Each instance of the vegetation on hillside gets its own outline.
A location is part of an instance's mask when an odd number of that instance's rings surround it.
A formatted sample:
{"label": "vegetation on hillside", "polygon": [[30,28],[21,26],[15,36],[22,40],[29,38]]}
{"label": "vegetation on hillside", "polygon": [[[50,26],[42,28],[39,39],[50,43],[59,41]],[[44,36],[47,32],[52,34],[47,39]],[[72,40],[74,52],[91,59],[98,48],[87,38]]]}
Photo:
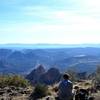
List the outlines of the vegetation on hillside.
{"label": "vegetation on hillside", "polygon": [[48,95],[48,87],[45,85],[41,84],[37,84],[35,87],[35,88],[33,92],[30,97],[30,100],[38,100],[36,99],[40,98],[44,97]]}
{"label": "vegetation on hillside", "polygon": [[2,88],[8,86],[22,87],[27,87],[29,84],[28,79],[27,81],[24,77],[17,75],[0,75],[0,87]]}

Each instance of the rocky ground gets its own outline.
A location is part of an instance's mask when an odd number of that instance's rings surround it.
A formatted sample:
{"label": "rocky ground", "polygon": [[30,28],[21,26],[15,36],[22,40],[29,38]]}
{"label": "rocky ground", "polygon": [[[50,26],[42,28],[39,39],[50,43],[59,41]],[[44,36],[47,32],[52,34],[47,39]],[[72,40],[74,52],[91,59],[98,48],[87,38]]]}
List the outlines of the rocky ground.
{"label": "rocky ground", "polygon": [[[0,100],[29,100],[29,95],[32,93],[33,89],[32,87],[23,88],[19,87],[12,87],[14,86],[10,87],[0,88]],[[48,87],[50,88],[49,89],[50,94],[47,96],[43,98],[37,100],[48,100],[47,98],[49,98],[49,100],[53,100],[55,100],[55,96],[57,96],[55,90],[54,92],[54,88],[58,85],[57,84],[53,86]],[[74,84],[77,85],[81,87],[82,88],[86,88],[91,87],[91,81],[82,81],[84,82],[79,82]],[[99,91],[96,93],[91,94],[91,96],[94,96],[95,98],[95,100],[100,100],[100,91]]]}
{"label": "rocky ground", "polygon": [[[79,86],[81,88],[85,89],[90,88],[93,86],[92,81],[90,80],[86,80],[81,82],[77,82],[73,85],[76,86],[76,85]],[[44,98],[38,100],[47,100],[48,97],[49,99],[50,100],[55,100],[55,96],[57,96],[53,89],[53,88],[57,86],[57,84],[51,87],[49,87],[49,90],[52,91],[51,94],[51,96],[48,96]],[[90,96],[92,96],[96,99],[94,100],[100,100],[100,91],[98,89],[96,93],[91,93]],[[73,100],[74,100],[74,99],[73,98]]]}
{"label": "rocky ground", "polygon": [[32,91],[32,88],[28,87],[27,88],[15,87],[7,87],[3,88],[0,88],[0,100],[28,100],[28,98]]}

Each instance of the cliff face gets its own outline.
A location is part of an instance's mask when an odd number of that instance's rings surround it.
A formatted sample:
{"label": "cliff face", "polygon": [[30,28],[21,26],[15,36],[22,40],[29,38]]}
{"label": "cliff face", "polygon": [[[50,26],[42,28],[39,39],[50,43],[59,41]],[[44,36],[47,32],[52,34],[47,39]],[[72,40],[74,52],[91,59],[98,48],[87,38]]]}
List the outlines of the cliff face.
{"label": "cliff face", "polygon": [[44,83],[49,85],[52,84],[59,82],[61,78],[61,75],[58,69],[54,68],[50,68],[47,72],[42,75],[41,74],[40,81],[42,83]]}
{"label": "cliff face", "polygon": [[31,81],[32,84],[34,84],[38,83],[41,76],[41,75],[45,73],[45,70],[43,66],[41,65],[39,65],[36,69],[32,70],[26,77],[27,79]]}
{"label": "cliff face", "polygon": [[58,69],[54,68],[51,68],[46,72],[43,66],[41,64],[38,68],[37,66],[37,69],[34,69],[29,75],[28,74],[26,78],[31,81],[32,84],[42,83],[45,84],[50,85],[60,81],[61,77],[61,75]]}

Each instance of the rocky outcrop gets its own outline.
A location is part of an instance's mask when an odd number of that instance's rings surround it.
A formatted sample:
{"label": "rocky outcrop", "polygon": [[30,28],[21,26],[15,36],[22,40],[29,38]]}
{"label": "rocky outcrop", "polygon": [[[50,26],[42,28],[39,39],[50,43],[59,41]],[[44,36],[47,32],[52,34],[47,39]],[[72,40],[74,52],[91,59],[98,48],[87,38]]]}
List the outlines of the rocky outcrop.
{"label": "rocky outcrop", "polygon": [[61,75],[58,69],[56,68],[51,68],[46,72],[43,66],[41,65],[36,69],[34,69],[28,76],[27,74],[27,79],[31,81],[32,85],[33,84],[41,83],[49,85],[59,82],[61,78]]}
{"label": "rocky outcrop", "polygon": [[38,80],[42,83],[50,85],[56,83],[60,81],[61,77],[61,75],[58,69],[56,68],[50,68],[45,74],[41,75],[40,80]]}
{"label": "rocky outcrop", "polygon": [[42,75],[45,73],[45,69],[44,69],[43,65],[39,65],[36,69],[32,70],[31,73],[29,73],[26,77],[27,79],[31,81],[32,84],[34,84],[38,83],[41,76]]}

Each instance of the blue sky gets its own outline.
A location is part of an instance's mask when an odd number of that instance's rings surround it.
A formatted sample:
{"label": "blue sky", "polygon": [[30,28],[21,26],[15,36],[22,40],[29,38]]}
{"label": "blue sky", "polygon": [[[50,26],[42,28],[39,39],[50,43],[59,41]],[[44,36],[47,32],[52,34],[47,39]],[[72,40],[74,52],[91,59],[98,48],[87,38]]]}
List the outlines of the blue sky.
{"label": "blue sky", "polygon": [[71,44],[91,43],[100,43],[100,1],[98,0],[0,0],[0,43],[52,43]]}

